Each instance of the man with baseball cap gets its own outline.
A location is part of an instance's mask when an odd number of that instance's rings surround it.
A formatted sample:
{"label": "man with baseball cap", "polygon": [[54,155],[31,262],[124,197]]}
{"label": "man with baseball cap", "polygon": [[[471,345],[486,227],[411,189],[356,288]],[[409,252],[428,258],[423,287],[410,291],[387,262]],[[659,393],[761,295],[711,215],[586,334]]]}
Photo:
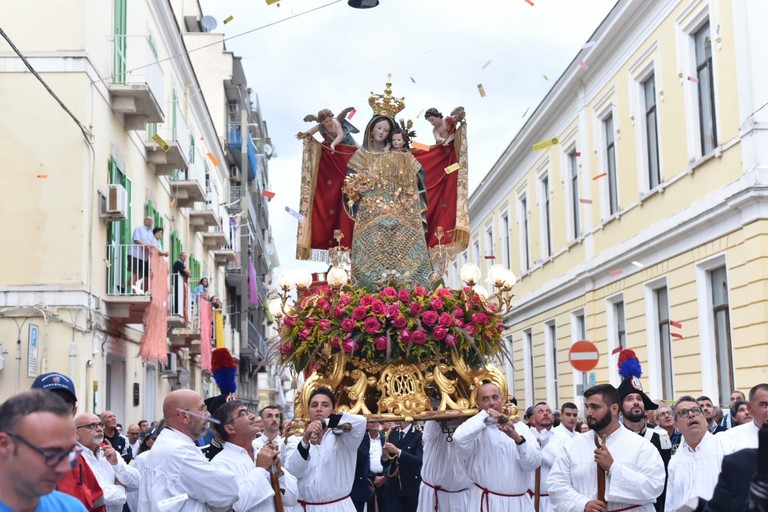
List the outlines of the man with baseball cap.
{"label": "man with baseball cap", "polygon": [[[103,491],[90,467],[80,452],[71,471],[59,480],[57,487],[59,491],[74,497],[84,504],[87,510],[91,512],[106,512]],[[49,372],[38,376],[32,384],[32,389],[40,389],[48,391],[58,396],[71,407],[74,427],[74,418],[77,413],[77,399],[74,384],[70,378],[58,372]]]}

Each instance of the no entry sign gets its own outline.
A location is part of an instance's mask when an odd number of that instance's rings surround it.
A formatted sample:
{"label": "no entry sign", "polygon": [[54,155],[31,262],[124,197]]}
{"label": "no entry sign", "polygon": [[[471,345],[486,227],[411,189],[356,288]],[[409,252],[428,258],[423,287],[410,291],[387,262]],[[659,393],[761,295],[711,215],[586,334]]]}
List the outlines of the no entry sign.
{"label": "no entry sign", "polygon": [[595,344],[586,340],[581,340],[574,343],[571,347],[569,353],[569,359],[573,368],[578,371],[587,372],[595,368],[599,359],[599,352]]}

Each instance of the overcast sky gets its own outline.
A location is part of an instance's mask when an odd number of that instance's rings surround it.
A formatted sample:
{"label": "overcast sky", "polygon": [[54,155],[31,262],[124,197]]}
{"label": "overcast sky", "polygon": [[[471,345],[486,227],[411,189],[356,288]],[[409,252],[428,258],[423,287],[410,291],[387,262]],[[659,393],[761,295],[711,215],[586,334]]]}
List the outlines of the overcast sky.
{"label": "overcast sky", "polygon": [[[351,122],[362,131],[372,114],[368,105],[369,92],[382,93],[387,73],[392,73],[393,95],[405,98],[406,108],[399,116],[414,120],[418,141],[432,145],[431,126],[418,114],[433,106],[447,115],[456,105],[463,105],[467,112],[470,194],[485,176],[522,125],[613,6],[616,0],[532,0],[534,7],[525,0],[381,0],[378,7],[365,10],[351,9],[345,0],[285,0],[269,7],[264,0],[200,0],[203,12],[219,21],[216,30],[230,37],[273,23],[280,22],[226,42],[227,49],[242,57],[248,83],[257,94],[277,156],[269,162],[270,189],[276,193],[269,206],[271,223],[280,262],[275,277],[287,269],[302,267],[324,271],[327,265],[295,261],[296,220],[285,211],[286,205],[298,211],[301,144],[294,135],[313,126],[301,120],[306,115],[327,107],[335,113],[350,105],[358,109]],[[481,98],[477,85],[482,84],[487,96]]]}

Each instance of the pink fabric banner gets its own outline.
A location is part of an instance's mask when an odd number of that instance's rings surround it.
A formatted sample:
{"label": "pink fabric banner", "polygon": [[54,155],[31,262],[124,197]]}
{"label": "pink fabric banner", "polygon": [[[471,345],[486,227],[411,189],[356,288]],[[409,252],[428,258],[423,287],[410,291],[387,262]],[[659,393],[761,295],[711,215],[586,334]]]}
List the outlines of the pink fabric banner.
{"label": "pink fabric banner", "polygon": [[200,341],[201,359],[200,364],[202,370],[211,371],[211,357],[212,351],[211,347],[212,327],[212,310],[210,302],[199,294],[198,299],[200,326]]}
{"label": "pink fabric banner", "polygon": [[259,306],[259,300],[256,273],[252,257],[249,257],[249,304],[252,306]]}
{"label": "pink fabric banner", "polygon": [[153,361],[167,364],[167,323],[169,312],[168,265],[156,247],[149,247],[150,265],[150,285],[151,295],[150,302],[143,315],[144,332],[140,344],[139,354],[144,361]]}

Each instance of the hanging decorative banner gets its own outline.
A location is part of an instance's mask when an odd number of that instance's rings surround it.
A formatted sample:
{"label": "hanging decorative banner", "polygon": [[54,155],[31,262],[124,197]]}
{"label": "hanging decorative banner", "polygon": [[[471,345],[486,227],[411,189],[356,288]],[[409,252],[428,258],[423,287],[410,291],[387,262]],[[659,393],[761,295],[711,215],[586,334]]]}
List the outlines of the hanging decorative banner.
{"label": "hanging decorative banner", "polygon": [[276,193],[271,191],[267,191],[265,190],[261,192],[261,195],[269,199],[271,199],[275,197]]}
{"label": "hanging decorative banner", "polygon": [[611,354],[614,355],[620,353],[622,349],[621,345],[618,346],[612,350]]}
{"label": "hanging decorative banner", "polygon": [[682,324],[682,323],[676,321],[670,320],[669,323],[672,327],[679,328],[679,329],[683,327]]}
{"label": "hanging decorative banner", "polygon": [[551,147],[558,144],[560,140],[556,137],[554,137],[537,143],[533,145],[533,151],[539,151]]}
{"label": "hanging decorative banner", "polygon": [[669,334],[674,338],[677,339],[683,339],[683,335],[679,333],[675,333],[673,332]]}

